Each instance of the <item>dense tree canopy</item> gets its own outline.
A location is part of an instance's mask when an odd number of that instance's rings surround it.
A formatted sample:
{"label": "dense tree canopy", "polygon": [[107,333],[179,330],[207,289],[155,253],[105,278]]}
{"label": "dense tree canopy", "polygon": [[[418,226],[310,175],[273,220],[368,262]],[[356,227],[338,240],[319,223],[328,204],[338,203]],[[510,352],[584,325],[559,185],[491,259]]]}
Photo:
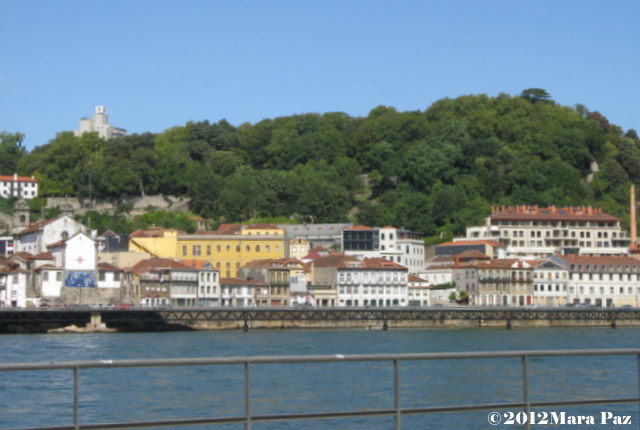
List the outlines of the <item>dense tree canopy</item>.
{"label": "dense tree canopy", "polygon": [[640,182],[640,143],[634,130],[623,131],[598,112],[591,112],[582,104],[574,108],[558,105],[544,89],[530,88],[517,95],[472,95],[438,101],[424,111],[399,112],[391,106],[377,106],[364,118],[354,118],[342,113],[306,114],[264,120],[257,123],[233,126],[226,121],[190,123],[155,134],[132,135],[105,141],[91,133],[78,137],[66,132],[28,153],[21,147],[22,135],[0,134],[0,167],[3,174],[35,175],[41,182],[41,194],[47,196],[74,195],[83,198],[112,200],[148,194],[189,195],[193,212],[218,222],[244,221],[257,218],[282,217],[305,222],[329,222],[350,221],[374,225],[393,225],[410,228],[438,238],[463,233],[466,226],[480,222],[493,204],[600,205],[613,214],[624,216],[628,202],[628,184]]}

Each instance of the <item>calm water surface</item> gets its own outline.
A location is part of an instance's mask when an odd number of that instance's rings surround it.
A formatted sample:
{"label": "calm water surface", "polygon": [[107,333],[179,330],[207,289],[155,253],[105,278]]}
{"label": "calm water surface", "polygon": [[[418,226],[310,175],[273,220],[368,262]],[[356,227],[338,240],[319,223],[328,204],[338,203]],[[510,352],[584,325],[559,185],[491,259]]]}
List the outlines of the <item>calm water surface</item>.
{"label": "calm water surface", "polygon": [[[29,335],[0,335],[0,362],[15,362],[282,355],[397,353],[510,350],[640,348],[640,328],[570,328],[506,330],[505,329],[467,329],[340,331],[250,331],[151,333]],[[80,416],[82,424],[119,421],[136,421],[241,415],[243,411],[243,368],[239,366],[197,366],[168,368],[88,369],[80,372]],[[258,365],[252,367],[252,410],[254,414],[312,412],[393,407],[393,369],[390,362]],[[417,407],[522,401],[520,359],[408,362],[401,364],[401,407]],[[629,357],[576,357],[570,358],[533,358],[529,361],[531,401],[543,401],[613,397],[634,397],[638,395],[638,361]],[[0,428],[71,425],[73,392],[71,371],[0,372]],[[463,429],[522,428],[514,425],[490,426],[487,421],[488,412],[403,416],[403,429]],[[297,421],[253,425],[256,429],[393,429],[393,418],[352,418],[344,420]],[[616,428],[640,428],[638,405],[600,405],[547,410],[600,417],[601,411],[632,416],[633,425]],[[609,428],[613,426],[552,425],[533,428]],[[243,426],[207,426],[194,428],[239,429]]]}

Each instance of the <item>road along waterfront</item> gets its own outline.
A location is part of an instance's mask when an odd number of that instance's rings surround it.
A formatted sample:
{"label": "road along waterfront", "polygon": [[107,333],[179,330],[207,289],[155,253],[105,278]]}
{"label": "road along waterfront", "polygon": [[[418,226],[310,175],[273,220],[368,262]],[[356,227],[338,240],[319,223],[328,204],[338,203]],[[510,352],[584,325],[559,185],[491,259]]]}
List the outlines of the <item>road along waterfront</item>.
{"label": "road along waterfront", "polygon": [[[62,335],[9,335],[0,337],[0,362],[103,360],[273,355],[364,354],[520,350],[638,348],[640,333],[637,328],[546,328],[509,330],[485,328],[477,329],[403,330],[356,330],[236,331]],[[82,423],[238,415],[243,413],[243,372],[241,368],[192,366],[183,368],[148,368],[98,369],[81,373],[80,404]],[[257,414],[320,411],[361,408],[389,408],[392,402],[393,369],[386,363],[320,363],[301,365],[264,364],[252,369],[253,412]],[[399,377],[402,390],[402,407],[438,406],[517,401],[522,399],[520,360],[488,359],[486,360],[415,362],[403,363]],[[528,363],[530,398],[534,401],[638,396],[637,361],[622,357],[558,357],[554,358],[531,358]],[[0,428],[68,425],[71,417],[72,379],[68,371],[3,372],[0,388],[4,401],[0,403]],[[403,428],[453,428],[488,429],[487,411],[403,417]],[[393,417],[255,424],[255,429],[319,429],[327,428],[366,429],[393,429]],[[635,429],[638,423],[638,405],[596,405],[555,409],[570,415],[598,415],[603,412],[632,417]],[[239,425],[219,428],[243,428]]]}

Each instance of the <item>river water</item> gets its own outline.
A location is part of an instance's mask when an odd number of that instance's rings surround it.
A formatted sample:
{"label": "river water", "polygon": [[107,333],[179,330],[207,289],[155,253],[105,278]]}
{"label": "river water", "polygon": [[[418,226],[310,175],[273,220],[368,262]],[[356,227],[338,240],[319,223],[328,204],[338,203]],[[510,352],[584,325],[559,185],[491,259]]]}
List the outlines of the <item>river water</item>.
{"label": "river water", "polygon": [[[640,344],[640,328],[544,328],[511,330],[482,328],[478,329],[381,330],[272,330],[150,333],[16,335],[0,335],[0,363],[85,360],[331,354],[403,353],[511,350],[637,348]],[[82,424],[119,421],[142,421],[199,417],[224,417],[243,414],[243,368],[239,366],[197,366],[164,368],[90,369],[80,370],[80,420]],[[393,407],[393,368],[390,362],[266,365],[252,366],[252,410],[253,414],[296,413]],[[417,407],[522,401],[521,368],[520,359],[484,359],[401,363],[400,369],[401,407]],[[530,401],[541,401],[638,396],[638,363],[635,357],[606,357],[534,358],[529,359]],[[0,373],[0,428],[22,428],[72,424],[73,377],[69,370]],[[603,405],[546,409],[541,412],[565,412],[567,416],[585,415],[594,417],[596,425],[537,425],[533,428],[640,428],[640,418],[637,405]],[[487,419],[489,411],[402,416],[403,429],[462,429],[523,428],[517,425],[490,426]],[[393,429],[393,417],[254,423],[253,429]],[[631,416],[632,425],[600,424],[601,413]],[[211,426],[189,428],[242,429],[239,425]]]}

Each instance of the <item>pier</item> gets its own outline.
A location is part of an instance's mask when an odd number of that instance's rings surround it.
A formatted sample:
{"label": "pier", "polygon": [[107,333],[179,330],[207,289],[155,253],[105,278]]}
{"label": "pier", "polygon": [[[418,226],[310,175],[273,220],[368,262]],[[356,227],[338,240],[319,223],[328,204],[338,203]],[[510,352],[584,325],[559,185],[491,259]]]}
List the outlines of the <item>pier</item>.
{"label": "pier", "polygon": [[504,327],[508,329],[521,326],[607,326],[615,329],[618,325],[640,325],[640,308],[494,308],[472,307],[440,308],[241,308],[189,308],[183,307],[122,309],[106,307],[98,308],[80,307],[59,309],[0,309],[0,332],[6,333],[19,332],[43,332],[47,330],[71,325],[84,326],[101,326],[127,331],[209,329],[237,329],[248,330],[256,328],[342,328],[353,327],[386,329],[409,327],[427,327],[450,326]]}

